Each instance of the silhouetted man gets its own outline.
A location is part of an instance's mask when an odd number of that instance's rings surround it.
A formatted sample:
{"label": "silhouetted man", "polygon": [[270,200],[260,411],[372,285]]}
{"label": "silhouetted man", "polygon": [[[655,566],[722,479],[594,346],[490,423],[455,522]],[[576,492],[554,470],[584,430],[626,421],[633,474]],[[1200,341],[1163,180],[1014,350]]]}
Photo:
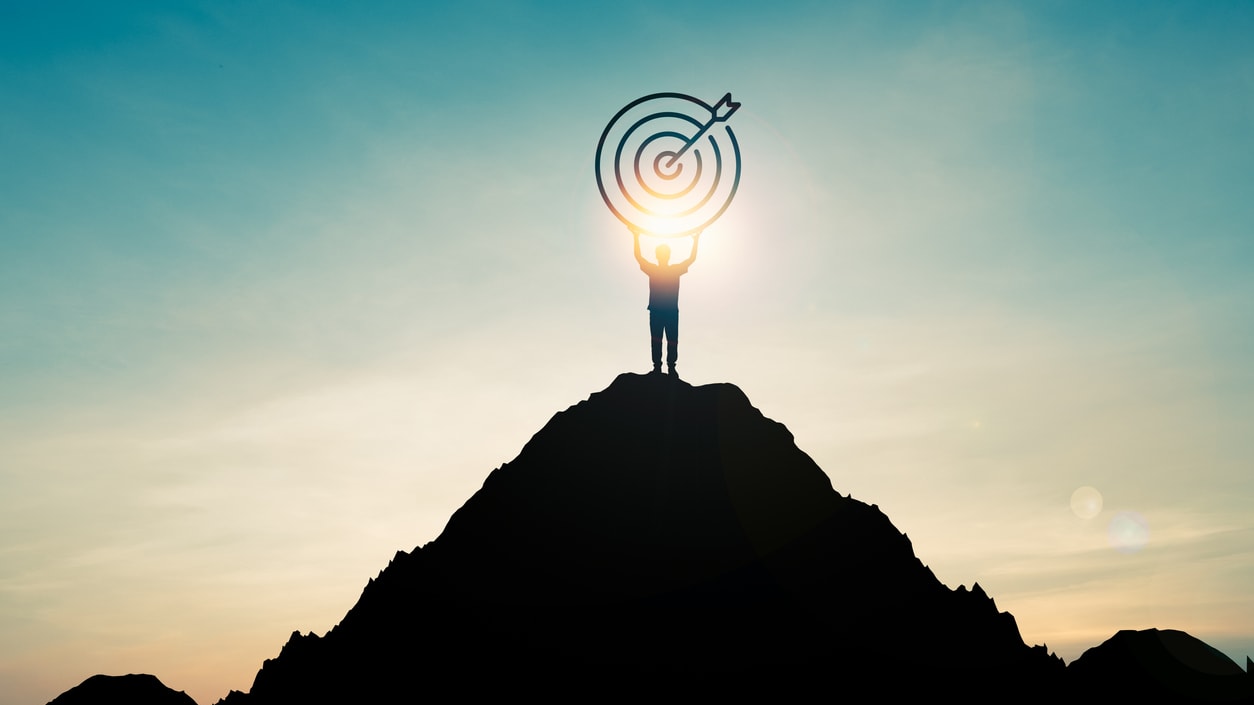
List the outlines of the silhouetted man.
{"label": "silhouetted man", "polygon": [[700,232],[694,235],[691,255],[683,262],[673,265],[668,264],[672,248],[665,244],[659,244],[655,250],[657,265],[642,257],[638,232],[634,232],[634,254],[642,271],[649,276],[650,294],[649,300],[651,347],[654,374],[660,372],[662,356],[662,341],[664,334],[667,341],[667,361],[669,374],[675,374],[678,340],[678,299],[680,278],[694,262],[697,256]]}

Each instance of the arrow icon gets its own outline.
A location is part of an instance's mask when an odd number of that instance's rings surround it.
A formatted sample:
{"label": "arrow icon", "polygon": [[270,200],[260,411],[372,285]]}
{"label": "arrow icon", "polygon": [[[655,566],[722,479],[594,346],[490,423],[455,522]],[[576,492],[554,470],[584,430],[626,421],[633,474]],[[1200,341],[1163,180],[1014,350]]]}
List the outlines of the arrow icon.
{"label": "arrow icon", "polygon": [[665,164],[666,169],[673,168],[676,161],[680,158],[717,122],[726,122],[736,110],[740,107],[741,103],[733,101],[729,91],[722,98],[711,110],[711,117],[692,138],[687,141],[682,148],[673,154]]}

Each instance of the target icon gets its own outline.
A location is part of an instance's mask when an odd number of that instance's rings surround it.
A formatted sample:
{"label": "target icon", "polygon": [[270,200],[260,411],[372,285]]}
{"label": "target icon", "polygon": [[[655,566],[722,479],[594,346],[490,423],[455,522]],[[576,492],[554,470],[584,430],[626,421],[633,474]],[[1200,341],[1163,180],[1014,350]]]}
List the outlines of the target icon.
{"label": "target icon", "polygon": [[739,185],[741,166],[739,146],[727,120],[741,106],[727,94],[714,106],[683,93],[656,93],[638,99],[625,106],[608,122],[597,146],[595,168],[598,187],[604,201],[617,218],[634,231],[661,237],[680,237],[700,232],[722,215],[731,202]]}

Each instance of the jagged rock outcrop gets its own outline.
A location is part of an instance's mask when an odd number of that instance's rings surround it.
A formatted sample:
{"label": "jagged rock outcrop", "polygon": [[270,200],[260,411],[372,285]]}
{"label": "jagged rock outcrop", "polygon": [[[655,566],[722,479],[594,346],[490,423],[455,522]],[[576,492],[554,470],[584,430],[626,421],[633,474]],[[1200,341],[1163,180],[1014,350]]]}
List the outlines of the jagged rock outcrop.
{"label": "jagged rock outcrop", "polygon": [[53,699],[48,705],[111,705],[115,704],[138,705],[196,705],[195,701],[183,691],[176,691],[164,685],[156,676],[145,674],[130,674],[121,676],[95,675]]}
{"label": "jagged rock outcrop", "polygon": [[783,426],[762,416],[739,389],[726,383],[696,387],[667,376],[623,374],[606,390],[555,416],[512,461],[493,472],[434,541],[410,553],[398,552],[339,625],[323,637],[293,635],[277,658],[266,661],[248,694],[232,693],[223,703],[348,702],[416,695],[438,685],[473,692],[542,692],[552,695],[655,693],[732,694],[761,689],[775,694],[860,685],[873,686],[878,697],[926,691],[992,699],[1003,682],[1030,684],[1036,696],[1058,686],[1064,664],[1041,648],[1024,645],[1012,616],[999,610],[979,586],[951,591],[915,557],[909,541],[878,508],[839,494]]}

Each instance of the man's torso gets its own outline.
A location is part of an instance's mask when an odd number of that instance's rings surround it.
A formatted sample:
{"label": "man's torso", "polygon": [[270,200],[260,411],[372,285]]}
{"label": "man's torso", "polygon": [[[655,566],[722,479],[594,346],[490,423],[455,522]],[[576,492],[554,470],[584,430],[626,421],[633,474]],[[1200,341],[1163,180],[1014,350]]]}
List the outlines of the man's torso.
{"label": "man's torso", "polygon": [[680,278],[687,270],[687,266],[673,265],[664,266],[649,264],[640,267],[649,277],[650,287],[649,310],[677,310]]}

